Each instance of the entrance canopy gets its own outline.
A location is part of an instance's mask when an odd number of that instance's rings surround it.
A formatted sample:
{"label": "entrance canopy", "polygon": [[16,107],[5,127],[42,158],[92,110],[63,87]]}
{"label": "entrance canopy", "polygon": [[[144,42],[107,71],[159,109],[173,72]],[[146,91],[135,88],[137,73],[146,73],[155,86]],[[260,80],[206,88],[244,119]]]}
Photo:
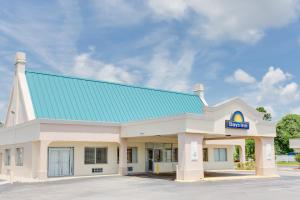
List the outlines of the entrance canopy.
{"label": "entrance canopy", "polygon": [[236,98],[211,107],[204,107],[204,114],[183,114],[175,116],[161,118],[127,123],[122,125],[121,132],[121,137],[126,138],[137,137],[141,136],[172,135],[180,133],[196,133],[203,134],[205,138],[235,137],[275,137],[276,135],[275,124],[263,120],[263,116],[253,108],[248,105],[242,100],[238,98]]}
{"label": "entrance canopy", "polygon": [[[153,136],[176,136],[181,133],[190,133],[203,135],[205,139],[240,138],[268,137],[273,138],[276,136],[275,124],[263,120],[263,116],[253,108],[248,105],[241,99],[236,98],[212,107],[204,107],[204,114],[185,114],[148,120],[136,121],[137,122],[118,123],[92,122],[76,121],[54,120],[35,120],[16,126],[16,128],[5,128],[1,130],[2,134],[0,135],[1,143],[13,143],[12,132],[14,131],[21,137],[17,137],[17,142],[25,142],[37,140],[55,140],[90,141],[98,140],[119,142],[120,138],[129,138]],[[243,121],[234,122],[233,115],[237,112],[242,114]],[[233,124],[239,126],[245,124],[249,127],[228,127],[228,122],[232,122]],[[240,118],[241,116],[235,117]]]}

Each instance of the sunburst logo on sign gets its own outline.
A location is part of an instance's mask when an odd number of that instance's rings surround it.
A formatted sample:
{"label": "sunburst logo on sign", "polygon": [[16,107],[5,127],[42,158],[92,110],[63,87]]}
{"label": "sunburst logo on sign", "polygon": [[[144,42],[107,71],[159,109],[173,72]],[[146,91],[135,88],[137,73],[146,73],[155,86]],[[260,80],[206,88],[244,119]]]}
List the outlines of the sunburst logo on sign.
{"label": "sunburst logo on sign", "polygon": [[232,121],[242,123],[244,122],[244,118],[243,114],[239,111],[237,111],[232,115],[231,119]]}
{"label": "sunburst logo on sign", "polygon": [[244,116],[242,112],[240,111],[235,111],[232,115],[230,120],[226,120],[225,123],[225,127],[227,128],[244,129],[249,129],[249,122],[245,122]]}

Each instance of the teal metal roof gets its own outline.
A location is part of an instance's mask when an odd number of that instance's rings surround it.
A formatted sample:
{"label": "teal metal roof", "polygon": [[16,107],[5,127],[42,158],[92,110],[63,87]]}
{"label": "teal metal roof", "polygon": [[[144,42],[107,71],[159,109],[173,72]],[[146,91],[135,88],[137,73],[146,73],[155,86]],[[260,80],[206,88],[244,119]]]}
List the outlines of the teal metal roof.
{"label": "teal metal roof", "polygon": [[197,95],[140,87],[108,82],[91,80],[79,78],[36,72],[27,70],[25,74],[28,84],[36,117],[40,119],[73,120],[88,121],[111,122],[125,122],[150,119],[186,113],[191,113],[202,114],[204,105]]}

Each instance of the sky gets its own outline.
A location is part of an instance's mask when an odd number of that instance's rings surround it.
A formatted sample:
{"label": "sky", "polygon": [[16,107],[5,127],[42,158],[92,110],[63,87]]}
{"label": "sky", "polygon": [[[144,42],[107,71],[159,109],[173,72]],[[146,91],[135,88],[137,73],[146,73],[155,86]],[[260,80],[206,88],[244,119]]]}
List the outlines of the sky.
{"label": "sky", "polygon": [[14,56],[17,51],[24,51],[27,56],[26,68],[33,70],[123,83],[192,93],[195,83],[204,83],[207,103],[211,105],[235,97],[240,97],[252,106],[263,106],[273,115],[274,121],[289,113],[300,114],[300,0],[142,0],[84,0],[22,1],[1,1],[0,13],[0,121],[4,119],[10,94],[14,69]]}

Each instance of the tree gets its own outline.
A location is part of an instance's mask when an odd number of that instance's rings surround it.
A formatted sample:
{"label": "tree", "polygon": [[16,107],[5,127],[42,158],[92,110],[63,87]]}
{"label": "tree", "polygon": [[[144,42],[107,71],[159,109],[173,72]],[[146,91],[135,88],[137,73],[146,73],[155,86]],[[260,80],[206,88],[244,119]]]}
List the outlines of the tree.
{"label": "tree", "polygon": [[1,129],[4,125],[1,121],[0,123],[0,127]]}
{"label": "tree", "polygon": [[275,145],[276,153],[279,154],[286,154],[290,152],[293,152],[293,150],[289,148],[289,139],[291,138],[300,137],[300,115],[293,114],[289,114],[284,117],[277,123],[276,130],[277,135],[275,138]]}
{"label": "tree", "polygon": [[246,154],[246,159],[249,160],[254,160],[255,158],[255,143],[254,139],[246,139],[246,150],[245,148]]}
{"label": "tree", "polygon": [[296,163],[297,161],[300,165],[300,154],[296,154],[295,157]]}
{"label": "tree", "polygon": [[264,120],[269,121],[273,120],[272,119],[271,113],[268,113],[266,109],[263,107],[260,107],[256,108],[257,111],[263,113],[264,114],[263,119]]}
{"label": "tree", "polygon": [[[252,139],[246,139],[246,159],[249,160],[249,159],[254,160],[255,156],[255,141]],[[263,120],[270,121],[272,120],[272,118],[271,114],[267,112],[267,110],[263,107],[260,107],[256,108],[257,111],[263,113],[263,115],[264,113]]]}
{"label": "tree", "polygon": [[235,146],[234,155],[233,153],[234,161],[235,162],[240,162],[240,154],[241,154],[239,146]]}

